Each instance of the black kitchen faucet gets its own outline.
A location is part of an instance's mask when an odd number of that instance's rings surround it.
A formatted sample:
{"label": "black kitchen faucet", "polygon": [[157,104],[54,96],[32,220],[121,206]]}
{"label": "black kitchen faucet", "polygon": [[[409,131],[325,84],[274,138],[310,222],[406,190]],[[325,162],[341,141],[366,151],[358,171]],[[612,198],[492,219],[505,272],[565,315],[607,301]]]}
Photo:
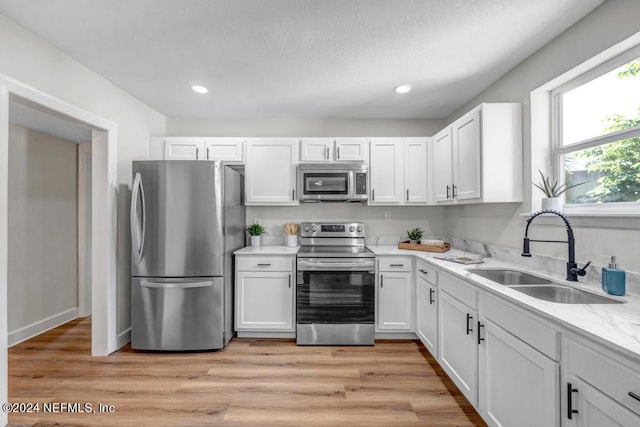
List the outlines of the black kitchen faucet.
{"label": "black kitchen faucet", "polygon": [[[590,261],[585,264],[583,268],[578,268],[577,264],[575,261],[575,242],[572,228],[568,220],[564,215],[557,211],[551,210],[542,210],[532,214],[527,220],[527,224],[523,244],[523,251],[521,255],[524,257],[531,257],[530,248],[530,242],[541,242],[564,243],[568,243],[568,261],[566,265],[566,280],[571,281],[578,281],[578,276],[584,276],[586,273],[586,268],[590,265]],[[535,218],[543,214],[553,214],[558,216],[565,222],[568,237],[567,241],[551,240],[532,240],[528,238],[528,233],[530,225]]]}

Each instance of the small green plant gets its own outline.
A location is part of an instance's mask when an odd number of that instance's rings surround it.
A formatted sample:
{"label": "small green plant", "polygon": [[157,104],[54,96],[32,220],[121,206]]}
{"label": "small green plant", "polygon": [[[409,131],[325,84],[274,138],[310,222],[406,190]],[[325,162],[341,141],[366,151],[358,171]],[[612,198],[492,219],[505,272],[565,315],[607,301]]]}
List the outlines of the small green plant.
{"label": "small green plant", "polygon": [[251,224],[247,229],[249,235],[254,236],[258,236],[264,233],[264,227],[259,224]]}
{"label": "small green plant", "polygon": [[585,184],[585,182],[575,184],[568,186],[565,184],[558,184],[557,180],[552,183],[550,177],[545,177],[542,172],[538,170],[540,174],[541,178],[541,182],[539,184],[533,183],[533,185],[540,189],[544,193],[546,197],[551,198],[558,197],[570,189],[576,187],[580,185]]}
{"label": "small green plant", "polygon": [[419,228],[414,228],[414,229],[407,231],[407,235],[410,241],[417,241],[421,239],[423,235],[424,231]]}

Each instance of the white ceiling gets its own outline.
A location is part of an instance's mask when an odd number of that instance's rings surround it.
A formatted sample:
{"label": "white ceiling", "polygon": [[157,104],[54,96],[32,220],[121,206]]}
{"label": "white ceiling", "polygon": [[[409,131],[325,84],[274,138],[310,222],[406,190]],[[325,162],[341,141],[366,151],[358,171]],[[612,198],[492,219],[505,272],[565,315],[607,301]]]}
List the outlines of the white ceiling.
{"label": "white ceiling", "polygon": [[[192,117],[436,118],[448,116],[520,62],[553,39],[600,4],[602,0],[184,0],[0,0],[0,13],[42,37],[112,82],[167,116]],[[394,94],[391,89],[399,83],[410,83],[415,89],[407,95]],[[197,83],[209,87],[208,95],[197,95],[188,88]]]}

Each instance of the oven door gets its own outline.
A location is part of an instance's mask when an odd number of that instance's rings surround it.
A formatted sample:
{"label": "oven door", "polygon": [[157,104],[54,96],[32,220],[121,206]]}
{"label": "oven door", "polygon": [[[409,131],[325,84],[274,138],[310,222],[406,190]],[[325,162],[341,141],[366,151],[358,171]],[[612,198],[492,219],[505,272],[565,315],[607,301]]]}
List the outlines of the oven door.
{"label": "oven door", "polygon": [[326,258],[322,259],[298,259],[297,286],[297,324],[374,324],[375,297],[375,275],[373,258],[349,258],[335,259]]}
{"label": "oven door", "polygon": [[352,173],[349,171],[329,171],[331,170],[324,171],[320,170],[308,171],[300,170],[298,178],[298,192],[300,200],[347,200],[351,198],[351,191]]}

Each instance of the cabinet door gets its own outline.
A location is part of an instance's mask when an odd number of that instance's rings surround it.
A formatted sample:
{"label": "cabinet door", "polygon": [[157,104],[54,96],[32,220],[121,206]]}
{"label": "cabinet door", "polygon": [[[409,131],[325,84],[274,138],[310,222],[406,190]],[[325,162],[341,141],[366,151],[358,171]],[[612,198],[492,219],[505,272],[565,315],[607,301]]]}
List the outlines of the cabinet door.
{"label": "cabinet door", "polygon": [[335,141],[335,153],[334,157],[336,162],[366,162],[368,155],[368,140],[361,138],[337,138]]}
{"label": "cabinet door", "polygon": [[242,163],[244,160],[244,141],[240,138],[207,138],[204,143],[205,147],[205,156],[206,160],[217,161],[222,161],[238,163]]}
{"label": "cabinet door", "polygon": [[247,153],[245,179],[246,205],[297,205],[295,176],[297,153],[297,141],[285,139],[270,139],[268,140],[253,140],[247,142]]}
{"label": "cabinet door", "polygon": [[[467,114],[452,124],[453,156],[453,182],[454,186],[453,197],[458,200],[462,200],[480,198],[480,169],[481,165],[480,148],[480,110],[476,109]],[[502,167],[499,165],[489,165],[490,159],[485,159],[489,167]]]}
{"label": "cabinet door", "polygon": [[164,144],[164,156],[165,160],[194,160],[201,159],[205,157],[203,140],[200,138],[166,138]]}
{"label": "cabinet door", "polygon": [[289,331],[294,331],[294,295],[293,274],[289,272],[238,272],[236,280],[236,330]]}
{"label": "cabinet door", "polygon": [[413,327],[412,290],[412,273],[381,272],[379,276],[378,309],[377,325],[379,330],[384,331],[412,331]]}
{"label": "cabinet door", "polygon": [[309,138],[307,139],[303,139],[300,144],[300,160],[303,162],[329,162],[333,157],[333,140],[329,138]]}
{"label": "cabinet door", "polygon": [[437,288],[429,284],[424,278],[417,278],[417,300],[418,304],[417,308],[418,314],[417,335],[433,357],[437,357],[437,335],[438,331],[437,326]]}
{"label": "cabinet door", "polygon": [[439,360],[442,367],[472,405],[477,406],[477,383],[478,349],[475,332],[476,328],[474,323],[477,319],[475,312],[440,288],[438,312],[439,316],[438,322],[439,328]]}
{"label": "cabinet door", "polygon": [[559,365],[492,322],[482,319],[480,324],[476,324],[476,334],[480,334],[479,363],[479,410],[483,418],[490,426],[532,426],[549,427],[558,426],[560,420],[559,407],[560,403],[559,382]]}
{"label": "cabinet door", "polygon": [[452,200],[452,187],[453,183],[452,160],[452,139],[451,128],[447,127],[433,137],[434,160],[433,163],[434,169],[433,173],[434,179],[433,189],[436,202],[448,202]]}
{"label": "cabinet door", "polygon": [[407,141],[404,146],[404,166],[405,174],[404,178],[405,194],[405,203],[412,204],[426,204],[428,200],[427,157],[427,139],[419,139]]}
{"label": "cabinet door", "polygon": [[378,139],[372,141],[370,149],[370,165],[369,169],[370,181],[370,192],[368,205],[397,205],[403,203],[403,180],[404,176],[403,169],[403,148],[402,143],[394,139]]}
{"label": "cabinet door", "polygon": [[[635,427],[640,426],[640,417],[591,386],[573,376],[569,376],[566,384],[562,386],[566,393],[563,399],[564,404],[567,405],[562,411],[563,425],[574,427]],[[570,392],[571,394],[570,400],[567,398]],[[569,412],[571,412],[571,417],[569,420]]]}

